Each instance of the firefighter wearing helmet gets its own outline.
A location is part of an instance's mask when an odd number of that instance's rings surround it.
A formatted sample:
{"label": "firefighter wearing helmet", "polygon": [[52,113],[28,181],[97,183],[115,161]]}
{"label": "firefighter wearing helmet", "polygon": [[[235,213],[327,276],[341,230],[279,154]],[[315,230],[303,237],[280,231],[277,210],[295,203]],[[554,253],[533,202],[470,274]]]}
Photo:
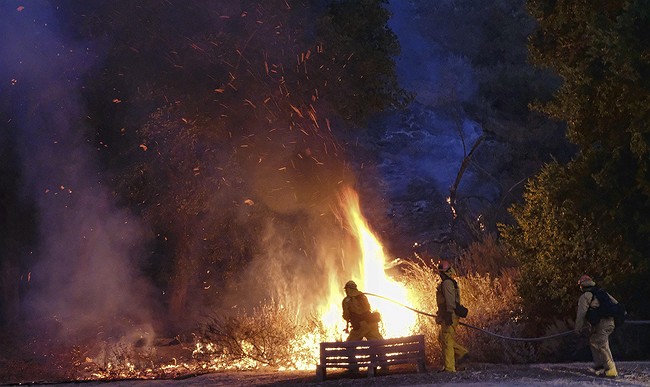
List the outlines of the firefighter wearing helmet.
{"label": "firefighter wearing helmet", "polygon": [[[607,377],[614,377],[618,376],[617,370],[612,355],[609,344],[609,337],[615,328],[614,317],[600,317],[598,321],[594,321],[590,322],[591,327],[588,334],[590,347],[594,364],[592,370],[598,375],[604,375]],[[590,310],[596,310],[600,305],[598,298],[594,295],[598,292],[604,292],[605,296],[609,298],[612,303],[619,303],[614,298],[603,290],[598,288],[594,280],[589,276],[585,274],[580,277],[578,284],[582,293],[578,300],[577,311],[574,330],[576,334],[581,334],[585,325]]]}
{"label": "firefighter wearing helmet", "polygon": [[346,283],[344,287],[346,295],[342,302],[343,318],[352,327],[346,341],[353,341],[365,339],[369,340],[378,339],[384,339],[379,331],[379,314],[372,312],[367,298],[363,293],[359,291],[355,282],[351,280]]}
{"label": "firefighter wearing helmet", "polygon": [[460,361],[467,359],[468,351],[465,347],[456,342],[456,329],[458,325],[459,319],[455,312],[457,304],[460,304],[460,291],[454,278],[456,274],[454,269],[448,261],[443,260],[438,263],[438,269],[441,281],[437,288],[436,295],[436,299],[438,310],[436,321],[441,326],[440,329],[439,339],[442,351],[442,355],[443,367],[441,372],[456,372],[456,358]]}

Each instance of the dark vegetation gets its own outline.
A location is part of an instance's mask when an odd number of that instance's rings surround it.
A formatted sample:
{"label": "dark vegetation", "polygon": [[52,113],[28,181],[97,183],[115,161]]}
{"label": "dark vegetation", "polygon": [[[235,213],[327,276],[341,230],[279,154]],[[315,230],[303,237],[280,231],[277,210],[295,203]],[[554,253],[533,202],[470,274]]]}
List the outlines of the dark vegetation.
{"label": "dark vegetation", "polygon": [[[649,309],[645,295],[649,290],[649,231],[650,191],[648,187],[649,95],[648,73],[650,64],[648,56],[648,42],[643,37],[648,28],[649,6],[643,1],[602,2],[600,11],[585,5],[546,1],[529,1],[530,11],[539,23],[539,29],[531,36],[530,57],[539,65],[555,69],[563,81],[552,102],[536,105],[537,109],[567,123],[568,139],[578,146],[578,154],[568,163],[551,162],[528,184],[522,203],[510,209],[517,222],[502,228],[504,238],[511,249],[511,254],[521,262],[521,275],[529,279],[521,284],[521,294],[529,305],[538,305],[536,312],[543,316],[559,304],[565,312],[572,309],[573,284],[576,272],[589,272],[603,285],[628,302],[633,315],[647,318]],[[540,287],[548,290],[543,294],[538,291]]]}

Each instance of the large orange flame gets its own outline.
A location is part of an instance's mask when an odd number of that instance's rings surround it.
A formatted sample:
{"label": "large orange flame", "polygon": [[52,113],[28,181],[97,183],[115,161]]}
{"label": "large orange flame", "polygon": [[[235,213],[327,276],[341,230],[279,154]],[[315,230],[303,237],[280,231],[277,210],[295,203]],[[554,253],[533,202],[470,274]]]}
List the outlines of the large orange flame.
{"label": "large orange flame", "polygon": [[[343,341],[348,337],[344,330],[347,324],[342,318],[342,301],[345,294],[343,288],[345,281],[354,280],[361,291],[378,295],[385,298],[368,296],[372,308],[380,312],[383,318],[380,328],[384,338],[407,336],[413,334],[416,320],[416,314],[400,305],[412,305],[406,286],[387,275],[385,269],[389,263],[381,243],[368,225],[361,211],[357,194],[352,188],[344,188],[341,192],[340,201],[341,219],[356,245],[344,252],[341,261],[331,260],[328,275],[328,294],[314,310],[322,325],[323,331],[307,333],[296,337],[289,344],[292,355],[292,364],[280,369],[312,369],[319,360],[320,341]],[[204,365],[210,369],[240,369],[255,368],[257,364],[255,360],[244,359],[246,363],[228,361],[226,357],[214,357],[210,365]],[[199,343],[195,350],[195,354],[216,352],[211,343]],[[239,342],[240,346],[245,349],[249,343]]]}
{"label": "large orange flame", "polygon": [[[355,280],[361,291],[378,295],[405,305],[412,305],[406,286],[387,275],[385,269],[389,263],[381,243],[372,231],[362,214],[357,193],[351,188],[342,189],[339,203],[344,224],[356,246],[343,253],[349,255],[339,262],[330,262],[328,291],[328,295],[314,310],[322,325],[316,330],[303,334],[298,334],[289,343],[291,363],[279,368],[311,370],[319,360],[320,341],[343,341],[348,337],[344,332],[345,322],[342,318],[341,302],[345,294],[343,288],[344,283],[349,280]],[[244,356],[237,360],[232,358],[226,350],[219,348],[212,343],[198,340],[193,352],[194,362],[161,366],[158,370],[148,369],[134,369],[134,365],[129,361],[114,365],[110,363],[102,370],[97,369],[92,378],[104,379],[118,377],[148,377],[155,372],[167,374],[172,374],[181,370],[187,372],[235,369],[252,369],[260,366],[259,359]],[[371,307],[382,314],[380,329],[385,338],[413,335],[416,319],[416,314],[394,302],[381,298],[369,296]],[[259,344],[241,340],[238,344],[244,353],[255,352],[252,347]],[[347,261],[347,266],[341,263]]]}
{"label": "large orange flame", "polygon": [[[354,266],[347,271],[351,278],[344,279],[331,275],[329,303],[323,316],[324,325],[330,328],[332,332],[341,332],[344,325],[341,315],[341,302],[343,295],[343,283],[349,279],[355,280],[363,292],[377,294],[403,304],[409,304],[409,296],[405,286],[389,277],[385,272],[385,268],[388,263],[383,247],[366,222],[361,212],[357,193],[352,188],[346,188],[342,191],[340,204],[349,230],[358,243],[361,255]],[[415,324],[416,318],[415,314],[396,303],[380,298],[369,296],[372,307],[380,312],[382,316],[382,330],[385,338],[405,336],[411,334]],[[331,339],[338,340],[346,339],[335,333]]]}

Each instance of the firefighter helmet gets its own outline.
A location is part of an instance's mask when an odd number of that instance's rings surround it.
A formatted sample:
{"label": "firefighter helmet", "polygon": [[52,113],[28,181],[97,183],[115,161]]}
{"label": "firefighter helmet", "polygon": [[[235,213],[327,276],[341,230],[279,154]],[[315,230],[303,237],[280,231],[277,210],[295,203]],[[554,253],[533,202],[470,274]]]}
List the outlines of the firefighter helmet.
{"label": "firefighter helmet", "polygon": [[351,280],[347,282],[344,287],[346,289],[357,289],[357,284],[353,281]]}
{"label": "firefighter helmet", "polygon": [[452,267],[448,260],[440,260],[438,264],[438,270],[441,272],[446,272],[452,269]]}
{"label": "firefighter helmet", "polygon": [[591,277],[585,274],[581,276],[578,281],[578,285],[582,287],[590,287],[595,286],[595,283]]}

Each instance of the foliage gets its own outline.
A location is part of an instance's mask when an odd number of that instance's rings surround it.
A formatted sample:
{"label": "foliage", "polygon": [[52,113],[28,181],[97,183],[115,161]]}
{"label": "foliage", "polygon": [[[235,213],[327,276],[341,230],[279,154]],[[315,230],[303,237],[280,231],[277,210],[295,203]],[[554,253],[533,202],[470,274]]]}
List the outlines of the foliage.
{"label": "foliage", "polygon": [[[495,257],[502,256],[503,248],[488,239],[483,246],[464,252],[458,256],[456,266],[462,268],[457,278],[463,303],[469,310],[469,315],[462,322],[498,335],[516,339],[531,338],[564,334],[573,329],[574,311],[577,294],[574,287],[571,299],[571,314],[562,316],[555,307],[545,308],[546,314],[542,320],[530,313],[531,300],[521,295],[521,284],[527,282],[523,274],[525,269],[511,266],[513,262],[488,260],[488,266],[479,261],[476,267],[466,257],[480,252]],[[458,340],[469,349],[473,359],[477,361],[513,364],[535,362],[588,361],[590,357],[588,340],[571,335],[558,338],[536,341],[517,341],[494,337],[484,332],[462,326],[457,331]],[[403,280],[416,299],[413,305],[416,309],[435,314],[437,310],[435,292],[440,280],[436,267],[421,260],[407,263]],[[615,356],[627,359],[643,359],[646,355],[641,348],[647,347],[648,335],[642,325],[623,325],[610,340]],[[432,318],[420,315],[416,330],[426,336],[428,362],[435,364],[440,362],[439,327]],[[536,289],[536,295],[546,294],[539,289],[549,289],[553,285],[541,284]],[[497,275],[485,272],[487,267]],[[575,284],[576,279],[571,277],[571,284]],[[547,307],[548,302],[540,300]],[[545,313],[542,309],[535,313]],[[616,275],[610,271],[610,276]]]}
{"label": "foliage", "polygon": [[[235,368],[240,369],[254,369],[266,366],[297,369],[316,362],[318,357],[312,350],[317,349],[320,338],[325,337],[325,331],[318,321],[308,319],[303,321],[297,319],[295,310],[291,310],[276,303],[272,302],[258,306],[250,313],[239,313],[233,316],[213,315],[204,322],[197,337],[198,346],[194,358],[215,365],[217,369]],[[312,342],[300,342],[305,338]]]}
{"label": "foliage", "polygon": [[[118,197],[146,220],[156,235],[147,271],[166,295],[164,301],[173,320],[191,322],[190,311],[198,310],[231,285],[231,278],[258,253],[261,232],[268,222],[296,217],[294,225],[303,224],[308,213],[326,211],[328,195],[340,182],[348,179],[333,132],[363,121],[376,112],[405,105],[409,97],[397,84],[393,58],[400,50],[395,36],[387,27],[386,1],[368,0],[362,2],[285,0],[226,2],[201,1],[160,1],[96,3],[68,0],[61,3],[59,15],[72,36],[106,49],[106,55],[90,75],[84,92],[90,114],[99,124],[96,141],[112,145],[102,153]],[[295,251],[309,252],[298,225]]]}
{"label": "foliage", "polygon": [[[273,302],[258,306],[252,313],[239,313],[233,316],[213,315],[204,322],[197,336],[198,345],[194,358],[223,370],[228,367],[245,368],[273,367],[294,368],[299,365],[310,364],[317,360],[318,343],[326,337],[325,330],[317,320],[296,320],[297,312]],[[464,322],[504,336],[521,337],[529,334],[525,325],[521,324],[522,304],[515,286],[518,271],[505,268],[500,276],[472,274],[459,276],[458,281],[463,302],[470,310],[470,314]],[[522,363],[534,360],[538,353],[539,347],[529,343],[498,340],[472,329],[461,327],[458,331],[458,340],[469,347],[475,361],[490,362]],[[401,280],[414,298],[411,307],[429,313],[436,313],[435,292],[440,280],[436,267],[421,260],[417,262],[406,262]],[[428,362],[434,364],[440,362],[440,348],[438,339],[439,327],[430,316],[418,315],[416,331],[424,335]],[[311,343],[303,342],[304,346],[296,345],[304,337],[314,339]]]}
{"label": "foliage", "polygon": [[[222,370],[230,367],[240,369],[254,369],[267,366],[275,368],[291,368],[312,367],[318,360],[318,343],[328,339],[326,330],[317,318],[298,318],[299,311],[273,302],[261,304],[250,313],[238,313],[229,316],[214,314],[205,320],[196,338],[198,344],[194,354],[195,360],[213,369]],[[470,274],[460,274],[457,278],[463,304],[469,309],[469,315],[462,322],[495,334],[516,339],[546,336],[564,333],[572,329],[572,320],[553,317],[544,324],[540,324],[527,318],[524,310],[525,302],[519,295],[517,284],[520,280],[519,270],[505,265],[496,270],[501,274],[472,274],[482,270],[467,264]],[[576,348],[586,349],[588,344],[575,338],[535,341],[516,341],[493,337],[476,329],[460,325],[457,335],[459,341],[469,349],[474,361],[514,364],[544,361],[550,362],[576,360]],[[418,257],[412,261],[403,261],[401,281],[407,288],[414,309],[431,314],[437,314],[435,294],[441,279],[434,264]],[[440,363],[439,325],[429,315],[419,314],[414,331],[425,336],[427,361],[430,365]],[[638,345],[632,345],[632,352],[625,350],[622,339],[614,343],[620,354],[638,356]],[[500,247],[487,243],[498,250],[490,254],[497,256],[501,254]],[[625,340],[630,340],[634,332],[626,332]],[[407,309],[403,313],[413,313]]]}
{"label": "foliage", "polygon": [[467,249],[460,251],[457,261],[457,266],[462,273],[470,273],[474,274],[499,276],[503,273],[513,269],[518,266],[517,262],[508,253],[501,242],[497,239],[497,235],[493,233],[484,233],[479,240],[472,242]]}
{"label": "foliage", "polygon": [[538,64],[551,67],[562,77],[563,83],[554,101],[542,109],[556,118],[567,120],[569,138],[583,149],[599,144],[610,149],[622,146],[628,147],[632,137],[639,141],[635,154],[641,160],[647,151],[644,139],[648,129],[644,121],[648,113],[648,82],[646,78],[650,59],[647,55],[648,42],[643,38],[648,32],[650,15],[646,1],[600,1],[598,8],[591,2],[558,2],[530,0],[528,5],[533,15],[540,22],[540,27],[531,39],[531,56]]}
{"label": "foliage", "polygon": [[[596,282],[617,293],[634,310],[642,314],[648,309],[648,302],[640,295],[648,292],[650,237],[650,200],[647,147],[650,132],[647,119],[650,111],[648,73],[650,66],[647,41],[641,38],[647,32],[650,10],[646,2],[633,0],[620,2],[600,1],[598,8],[591,2],[564,2],[531,0],[527,4],[540,25],[531,39],[531,55],[537,64],[555,69],[564,82],[551,103],[537,105],[537,109],[568,123],[568,138],[580,147],[578,156],[564,167],[556,162],[549,165],[527,185],[524,204],[512,206],[511,212],[517,225],[501,228],[513,255],[522,263],[521,293],[533,315],[542,317],[554,312],[569,313],[577,295],[573,287],[578,276],[586,272],[595,277]],[[545,288],[544,297],[539,291]]]}
{"label": "foliage", "polygon": [[79,368],[84,367],[86,372],[91,372],[95,375],[101,375],[101,377],[109,379],[128,378],[137,377],[148,371],[151,367],[155,358],[155,352],[152,348],[147,346],[139,348],[130,343],[121,342],[119,343],[105,343],[105,347],[95,363],[86,361],[85,363],[80,361],[76,364]]}
{"label": "foliage", "polygon": [[[538,64],[554,68],[564,81],[553,102],[537,107],[555,118],[568,121],[568,138],[580,147],[584,164],[604,195],[604,202],[616,206],[608,211],[612,220],[630,219],[638,225],[638,234],[634,238],[642,238],[650,230],[647,215],[649,191],[648,154],[650,102],[650,83],[647,77],[650,66],[650,58],[647,54],[649,42],[642,38],[648,31],[650,12],[647,2],[630,0],[622,2],[602,1],[602,10],[594,8],[592,3],[559,4],[555,6],[543,1],[530,1],[530,8],[540,23],[540,28],[532,40],[531,54]],[[617,219],[625,212],[626,217]],[[607,208],[601,204],[600,210]]]}
{"label": "foliage", "polygon": [[[365,0],[357,1],[333,0],[329,6],[326,14],[319,22],[319,35],[327,44],[325,48],[331,60],[328,64],[339,76],[328,87],[329,99],[341,116],[358,123],[365,121],[370,114],[405,106],[413,98],[400,87],[397,81],[394,58],[401,52],[396,35],[387,27],[390,15],[386,8],[388,0]],[[352,76],[342,77],[342,72],[349,72]]]}
{"label": "foliage", "polygon": [[[472,274],[462,275],[457,278],[463,304],[469,309],[469,315],[462,322],[505,336],[516,337],[526,336],[526,326],[521,324],[522,312],[522,301],[518,295],[515,283],[517,276],[517,270],[504,270],[499,277],[488,274]],[[535,347],[528,343],[497,340],[478,331],[465,327],[459,327],[457,336],[459,341],[468,348],[476,361],[516,363],[528,362],[535,358]],[[437,310],[435,295],[440,278],[434,264],[428,264],[422,260],[418,262],[409,262],[405,268],[404,281],[407,285],[410,293],[415,296],[414,305],[416,309],[435,314]],[[416,331],[425,335],[427,356],[430,363],[440,363],[439,327],[431,317],[419,315]]]}
{"label": "foliage", "polygon": [[393,107],[401,107],[410,97],[397,84],[393,58],[399,51],[398,41],[387,25],[389,15],[385,0],[366,0],[358,2],[331,0],[320,2],[272,0],[268,1],[253,0],[229,3],[201,0],[189,3],[176,0],[161,2],[153,1],[100,4],[74,0],[66,0],[61,6],[61,18],[75,38],[109,46],[106,58],[87,91],[87,97],[92,99],[93,109],[123,124],[124,109],[115,109],[104,95],[119,97],[126,105],[143,109],[139,116],[133,110],[128,117],[140,120],[158,108],[180,103],[187,116],[197,114],[199,109],[215,109],[208,101],[230,104],[236,99],[239,105],[245,97],[259,107],[268,95],[279,92],[289,97],[297,108],[323,98],[339,116],[359,122],[364,121],[371,114]]}
{"label": "foliage", "polygon": [[532,316],[552,316],[556,318],[570,315],[575,312],[575,303],[579,293],[576,285],[578,277],[585,272],[591,274],[598,283],[611,289],[617,289],[614,285],[623,282],[633,268],[629,260],[629,254],[617,235],[611,233],[589,211],[584,199],[590,192],[589,178],[583,180],[571,166],[565,167],[557,163],[550,163],[538,175],[527,183],[523,204],[512,206],[511,211],[517,224],[508,226],[502,225],[501,231],[513,257],[519,261],[522,276],[519,285],[520,293]]}
{"label": "foliage", "polygon": [[467,110],[481,117],[478,121],[485,122],[486,118],[504,120],[525,120],[534,117],[528,110],[528,103],[537,99],[548,100],[557,84],[556,76],[548,71],[538,69],[531,66],[527,59],[526,41],[528,36],[534,28],[535,22],[526,11],[525,0],[502,0],[487,2],[478,2],[470,0],[459,1],[438,1],[434,4],[425,0],[418,7],[418,15],[422,18],[416,22],[423,24],[420,28],[425,36],[459,58],[470,62],[479,88],[477,98],[470,99],[466,105]]}
{"label": "foliage", "polygon": [[[458,217],[454,224],[454,240],[466,248],[469,244],[462,232],[480,217],[480,221],[489,232],[497,232],[496,223],[511,221],[506,207],[520,199],[524,181],[539,171],[543,164],[553,159],[569,160],[573,152],[564,134],[564,124],[528,108],[535,101],[548,101],[559,85],[559,77],[551,71],[533,67],[528,58],[527,39],[535,27],[535,21],[527,11],[524,0],[501,0],[485,2],[469,0],[415,1],[417,12],[414,22],[425,39],[441,47],[440,56],[449,56],[451,61],[464,62],[472,75],[471,83],[478,87],[469,95],[458,95],[453,102],[442,106],[446,114],[455,109],[460,117],[467,115],[481,126],[485,140],[468,160],[467,171],[476,179],[485,179],[485,186],[494,187],[491,193],[487,190],[479,195],[466,195],[461,184],[456,206]],[[471,144],[466,144],[468,154]]]}

